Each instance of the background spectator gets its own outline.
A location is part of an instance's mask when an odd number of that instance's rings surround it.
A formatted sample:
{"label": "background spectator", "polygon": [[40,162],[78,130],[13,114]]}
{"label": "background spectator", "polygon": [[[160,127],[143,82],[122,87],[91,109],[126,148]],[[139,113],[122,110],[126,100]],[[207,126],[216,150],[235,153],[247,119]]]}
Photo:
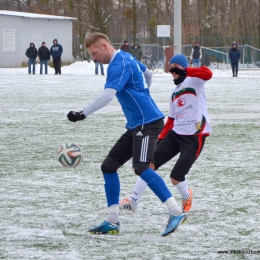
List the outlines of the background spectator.
{"label": "background spectator", "polygon": [[40,62],[40,74],[42,74],[42,68],[44,63],[45,69],[45,74],[48,74],[48,62],[50,59],[50,52],[48,48],[46,47],[46,43],[44,42],[42,42],[42,46],[38,49],[38,55]]}
{"label": "background spectator", "polygon": [[201,47],[200,47],[198,42],[195,42],[195,46],[192,47],[192,50],[190,58],[193,62],[193,66],[195,67],[199,67],[201,66],[201,62],[202,54]]}
{"label": "background spectator", "polygon": [[87,50],[86,53],[84,57],[84,61],[85,60],[89,63],[90,63],[91,57],[91,56],[88,52]]}
{"label": "background spectator", "polygon": [[231,63],[232,73],[233,73],[233,77],[237,77],[238,71],[238,66],[239,60],[241,55],[236,42],[233,42],[232,47],[230,50],[229,54],[229,58]]}
{"label": "background spectator", "polygon": [[131,52],[131,48],[127,40],[125,40],[123,45],[122,45],[120,49],[123,51],[131,53],[129,52]]}
{"label": "background spectator", "polygon": [[131,50],[131,54],[139,61],[141,61],[143,57],[143,53],[141,48],[139,44],[137,43],[136,43],[132,46]]}
{"label": "background spectator", "polygon": [[95,75],[98,75],[98,71],[99,65],[101,70],[101,75],[104,75],[104,69],[103,64],[99,62],[96,60],[94,60],[95,66]]}
{"label": "background spectator", "polygon": [[63,49],[62,45],[58,44],[58,40],[56,39],[54,39],[53,42],[53,44],[50,50],[50,54],[52,55],[53,59],[53,64],[55,71],[56,76],[57,74],[61,74],[61,57],[63,50]]}
{"label": "background spectator", "polygon": [[28,58],[28,74],[31,74],[31,65],[33,65],[33,74],[35,74],[36,59],[37,55],[37,49],[35,47],[34,43],[30,43],[30,47],[27,49],[25,54]]}

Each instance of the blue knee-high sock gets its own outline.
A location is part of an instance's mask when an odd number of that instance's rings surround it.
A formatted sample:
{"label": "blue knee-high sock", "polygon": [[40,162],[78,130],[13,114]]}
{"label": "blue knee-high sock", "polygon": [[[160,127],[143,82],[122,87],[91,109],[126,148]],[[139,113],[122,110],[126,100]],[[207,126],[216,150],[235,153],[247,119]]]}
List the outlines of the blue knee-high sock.
{"label": "blue knee-high sock", "polygon": [[105,173],[103,175],[105,182],[104,186],[107,200],[108,207],[115,204],[119,204],[120,187],[120,183],[118,175],[118,173]]}
{"label": "blue knee-high sock", "polygon": [[169,198],[173,196],[172,195],[166,185],[162,178],[154,171],[150,168],[149,168],[143,172],[140,176],[144,181],[146,181],[149,187],[157,196],[163,203]]}

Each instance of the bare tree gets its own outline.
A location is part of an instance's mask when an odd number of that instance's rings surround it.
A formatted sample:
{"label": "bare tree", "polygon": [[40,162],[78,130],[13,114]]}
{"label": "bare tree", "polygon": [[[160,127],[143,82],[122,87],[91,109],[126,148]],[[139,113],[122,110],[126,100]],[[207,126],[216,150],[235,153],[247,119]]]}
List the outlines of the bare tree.
{"label": "bare tree", "polygon": [[[156,31],[157,25],[172,25],[171,36],[173,39],[174,7],[174,2],[179,0],[12,0],[0,0],[0,9],[58,15],[77,17],[79,21],[74,23],[74,35],[84,38],[87,32],[99,31],[106,34],[115,41],[121,41],[126,38],[134,40],[145,38],[147,42],[153,43],[161,41],[156,36]],[[182,0],[182,35],[184,44],[192,43],[196,40],[200,40],[201,44],[209,46],[230,45],[233,40],[254,45],[255,46],[260,46],[259,36],[260,34],[260,0],[249,0],[245,1],[239,0]]]}

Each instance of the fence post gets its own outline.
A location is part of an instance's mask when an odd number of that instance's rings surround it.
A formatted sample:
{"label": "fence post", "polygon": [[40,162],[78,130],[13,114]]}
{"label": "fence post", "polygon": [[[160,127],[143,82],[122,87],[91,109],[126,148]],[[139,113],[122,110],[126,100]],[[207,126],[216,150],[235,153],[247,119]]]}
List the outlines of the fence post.
{"label": "fence post", "polygon": [[227,70],[228,68],[229,62],[229,58],[228,54],[226,54],[227,60]]}
{"label": "fence post", "polygon": [[243,69],[245,66],[245,45],[242,47],[244,48],[243,55]]}

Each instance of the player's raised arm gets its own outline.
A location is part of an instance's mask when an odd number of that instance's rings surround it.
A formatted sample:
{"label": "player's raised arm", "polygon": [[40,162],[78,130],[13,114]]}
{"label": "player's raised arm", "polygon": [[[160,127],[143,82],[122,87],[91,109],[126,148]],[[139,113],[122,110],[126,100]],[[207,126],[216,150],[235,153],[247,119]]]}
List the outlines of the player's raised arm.
{"label": "player's raised arm", "polygon": [[204,80],[208,80],[211,79],[213,74],[211,70],[204,66],[197,68],[189,68],[191,67],[186,68],[186,76],[193,77],[197,77]]}

